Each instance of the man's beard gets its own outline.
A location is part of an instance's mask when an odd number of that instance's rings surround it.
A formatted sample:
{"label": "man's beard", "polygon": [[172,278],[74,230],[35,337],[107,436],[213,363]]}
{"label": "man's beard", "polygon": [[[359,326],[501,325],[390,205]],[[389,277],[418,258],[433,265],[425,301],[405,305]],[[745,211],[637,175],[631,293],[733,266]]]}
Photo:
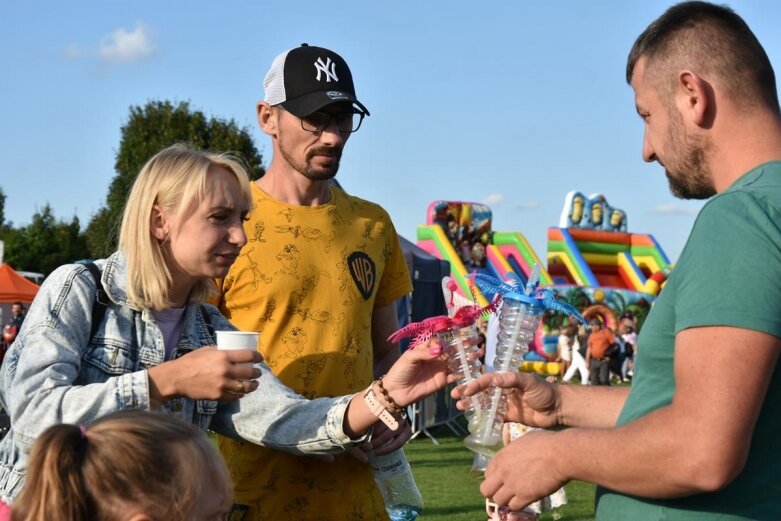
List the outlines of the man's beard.
{"label": "man's beard", "polygon": [[[315,181],[329,180],[336,176],[338,171],[342,152],[342,147],[319,147],[308,150],[304,162],[297,161],[286,151],[284,147],[280,147],[280,153],[291,166],[302,175],[308,179]],[[311,162],[312,158],[317,155],[330,155],[334,156],[332,165],[327,167],[315,167]]]}
{"label": "man's beard", "polygon": [[682,117],[675,109],[670,109],[670,126],[668,131],[666,155],[669,163],[663,164],[671,193],[676,197],[684,199],[706,199],[716,194],[706,153],[713,148],[712,143],[704,136],[687,135],[684,129]]}

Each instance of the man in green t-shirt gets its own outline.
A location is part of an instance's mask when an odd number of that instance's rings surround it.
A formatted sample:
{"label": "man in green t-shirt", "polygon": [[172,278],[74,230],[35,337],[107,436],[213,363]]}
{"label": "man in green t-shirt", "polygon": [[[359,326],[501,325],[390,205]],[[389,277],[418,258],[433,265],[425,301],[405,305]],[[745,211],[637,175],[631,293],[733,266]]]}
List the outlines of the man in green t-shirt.
{"label": "man in green t-shirt", "polygon": [[676,197],[709,199],[698,216],[684,250],[641,331],[632,387],[586,387],[548,384],[530,375],[487,375],[467,389],[471,394],[493,382],[511,388],[508,419],[540,427],[567,426],[566,430],[533,432],[499,451],[487,468],[481,492],[499,504],[519,509],[574,479],[597,483],[596,518],[602,520],[780,520],[781,514],[781,377],[777,364],[781,342],[781,120],[773,69],[764,50],[744,21],[729,8],[702,2],[687,2],[672,7],[641,34],[628,57],[627,78],[635,93],[636,108],[644,123],[643,160],[660,162]]}

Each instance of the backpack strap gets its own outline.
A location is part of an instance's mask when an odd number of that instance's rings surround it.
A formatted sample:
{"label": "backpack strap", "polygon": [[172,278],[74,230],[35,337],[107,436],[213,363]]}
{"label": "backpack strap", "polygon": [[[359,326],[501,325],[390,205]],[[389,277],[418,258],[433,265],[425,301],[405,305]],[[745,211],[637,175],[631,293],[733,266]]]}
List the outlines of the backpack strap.
{"label": "backpack strap", "polygon": [[94,262],[88,262],[83,264],[89,271],[95,280],[97,288],[96,289],[95,299],[93,303],[92,310],[90,340],[94,337],[98,327],[103,319],[110,302],[108,296],[103,287],[101,279],[101,271]]}
{"label": "backpack strap", "polygon": [[212,343],[216,344],[216,334],[211,320],[205,306],[200,304],[200,310],[204,323],[211,338]]}

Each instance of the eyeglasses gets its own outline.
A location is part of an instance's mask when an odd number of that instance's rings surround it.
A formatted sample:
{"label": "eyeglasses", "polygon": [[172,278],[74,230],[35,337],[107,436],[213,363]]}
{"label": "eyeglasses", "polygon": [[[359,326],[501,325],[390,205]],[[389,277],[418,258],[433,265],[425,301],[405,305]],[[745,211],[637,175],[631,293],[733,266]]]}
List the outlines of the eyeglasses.
{"label": "eyeglasses", "polygon": [[335,122],[339,131],[345,133],[351,133],[357,131],[360,127],[365,113],[356,111],[346,112],[340,112],[334,114],[322,111],[318,111],[300,119],[302,128],[307,131],[312,132],[321,132],[330,127],[331,123]]}

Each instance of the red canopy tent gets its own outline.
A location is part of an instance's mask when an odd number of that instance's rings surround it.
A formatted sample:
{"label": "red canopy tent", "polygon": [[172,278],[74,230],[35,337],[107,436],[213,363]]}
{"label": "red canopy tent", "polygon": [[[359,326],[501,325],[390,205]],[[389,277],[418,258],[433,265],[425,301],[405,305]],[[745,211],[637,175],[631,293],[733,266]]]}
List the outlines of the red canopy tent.
{"label": "red canopy tent", "polygon": [[7,264],[0,264],[0,303],[12,303],[18,301],[28,305],[32,302],[40,287],[20,275]]}

